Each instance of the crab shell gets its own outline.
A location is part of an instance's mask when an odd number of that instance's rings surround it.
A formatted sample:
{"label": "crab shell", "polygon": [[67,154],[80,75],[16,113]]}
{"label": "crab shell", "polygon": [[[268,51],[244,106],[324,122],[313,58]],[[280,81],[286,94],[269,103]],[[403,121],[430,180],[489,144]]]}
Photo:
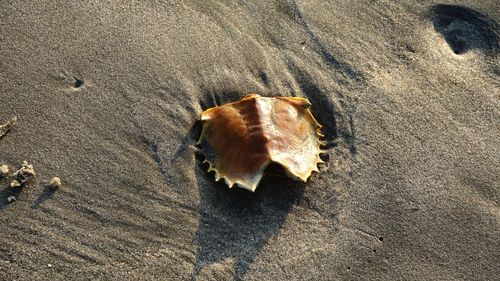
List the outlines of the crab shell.
{"label": "crab shell", "polygon": [[305,182],[313,171],[318,172],[317,163],[323,163],[319,155],[323,152],[319,147],[323,144],[319,138],[323,136],[320,132],[321,125],[316,121],[309,109],[311,105],[307,99],[296,97],[262,97],[256,94],[249,94],[239,101],[211,108],[201,113],[203,128],[198,144],[202,147],[202,152],[206,158],[204,162],[209,163],[209,171],[215,171],[216,181],[223,179],[231,189],[234,184],[254,192],[262,177],[267,166],[273,162],[281,165],[289,176],[296,180]]}

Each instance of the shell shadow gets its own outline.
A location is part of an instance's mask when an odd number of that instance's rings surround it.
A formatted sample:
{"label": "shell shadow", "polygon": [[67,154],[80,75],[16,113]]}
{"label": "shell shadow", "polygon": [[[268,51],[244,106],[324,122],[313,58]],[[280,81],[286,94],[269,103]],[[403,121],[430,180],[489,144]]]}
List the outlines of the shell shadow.
{"label": "shell shadow", "polygon": [[[314,116],[322,126],[321,131],[325,136],[324,140],[326,143],[325,149],[329,149],[335,147],[337,138],[341,138],[348,146],[352,156],[357,156],[356,137],[356,130],[354,124],[353,110],[351,109],[342,111],[335,106],[330,99],[330,98],[313,80],[309,75],[294,64],[289,64],[288,66],[295,78],[301,90],[311,103],[311,110]],[[346,102],[342,96],[338,96],[338,100],[347,108],[352,108],[354,106]]]}
{"label": "shell shadow", "polygon": [[498,30],[499,26],[494,20],[479,12],[470,8],[464,6],[439,4],[431,8],[430,14],[434,27],[435,31],[441,34],[455,54],[463,54],[473,49],[480,49],[489,54],[497,54],[500,50]]}
{"label": "shell shadow", "polygon": [[283,176],[279,176],[281,167],[274,165],[268,166],[268,176],[263,179],[254,193],[238,187],[230,189],[221,181],[215,183],[213,173],[207,173],[208,165],[202,163],[203,155],[197,155],[196,175],[200,197],[200,221],[196,236],[198,247],[193,280],[195,280],[203,268],[225,262],[227,258],[231,259],[234,265],[234,280],[242,280],[262,248],[266,245],[268,240],[280,230],[290,210],[302,198],[305,188],[305,184],[297,182]]}

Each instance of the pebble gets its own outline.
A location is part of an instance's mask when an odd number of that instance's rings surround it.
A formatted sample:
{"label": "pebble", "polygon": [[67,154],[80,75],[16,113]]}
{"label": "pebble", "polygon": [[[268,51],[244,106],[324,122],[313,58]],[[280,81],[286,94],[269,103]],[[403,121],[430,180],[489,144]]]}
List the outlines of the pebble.
{"label": "pebble", "polygon": [[48,187],[56,188],[56,189],[60,187],[62,183],[60,178],[58,177],[53,177],[50,181],[48,185],[50,186]]}
{"label": "pebble", "polygon": [[9,167],[6,165],[1,165],[0,168],[0,178],[7,176],[7,175],[9,172]]}

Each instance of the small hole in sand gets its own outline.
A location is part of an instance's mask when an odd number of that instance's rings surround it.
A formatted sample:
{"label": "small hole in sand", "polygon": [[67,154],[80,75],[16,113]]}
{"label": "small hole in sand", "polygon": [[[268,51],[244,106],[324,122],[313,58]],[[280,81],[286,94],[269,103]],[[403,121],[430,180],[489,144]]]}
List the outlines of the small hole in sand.
{"label": "small hole in sand", "polygon": [[379,237],[379,239],[381,242],[385,239],[383,237]]}
{"label": "small hole in sand", "polygon": [[82,79],[76,79],[74,85],[75,88],[79,88],[79,87],[83,86],[84,82],[84,80]]}
{"label": "small hole in sand", "polygon": [[373,252],[376,253],[376,249],[373,249]]}
{"label": "small hole in sand", "polygon": [[260,73],[259,71],[259,76],[261,80],[264,84],[268,84],[268,77],[266,73],[262,71]]}
{"label": "small hole in sand", "polygon": [[405,44],[405,48],[408,52],[415,53],[416,53],[416,51],[414,47],[408,44],[406,46]]}
{"label": "small hole in sand", "polygon": [[348,266],[347,269],[348,270],[350,270],[352,268]]}

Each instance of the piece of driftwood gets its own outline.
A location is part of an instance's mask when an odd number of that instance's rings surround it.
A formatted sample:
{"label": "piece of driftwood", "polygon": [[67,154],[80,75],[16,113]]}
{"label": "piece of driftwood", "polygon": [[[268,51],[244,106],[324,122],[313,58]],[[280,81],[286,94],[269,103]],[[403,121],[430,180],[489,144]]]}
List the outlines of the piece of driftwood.
{"label": "piece of driftwood", "polygon": [[0,138],[1,138],[8,133],[11,128],[16,124],[17,118],[18,117],[13,117],[11,120],[6,123],[2,125],[0,125]]}

